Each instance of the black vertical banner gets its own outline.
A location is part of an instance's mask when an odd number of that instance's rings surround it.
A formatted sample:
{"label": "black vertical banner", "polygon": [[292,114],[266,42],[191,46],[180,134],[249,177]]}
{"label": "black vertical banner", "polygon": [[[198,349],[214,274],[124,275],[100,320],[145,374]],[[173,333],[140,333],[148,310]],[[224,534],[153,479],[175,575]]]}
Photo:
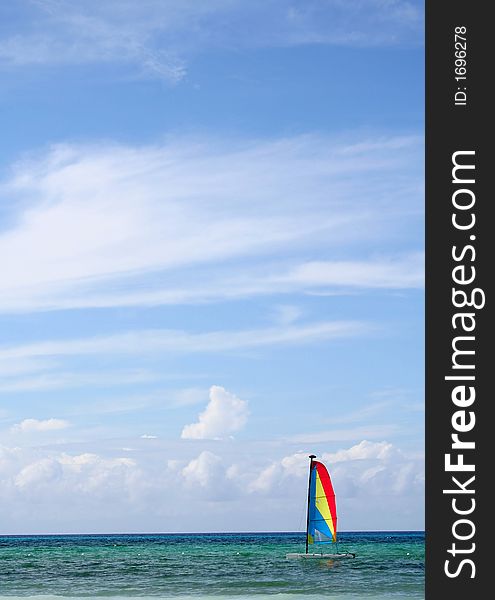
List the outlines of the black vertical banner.
{"label": "black vertical banner", "polygon": [[492,301],[491,284],[495,271],[495,227],[489,216],[490,206],[495,204],[494,194],[488,190],[488,181],[493,180],[495,168],[489,168],[493,153],[489,147],[493,133],[493,111],[488,110],[488,84],[493,70],[490,59],[494,55],[491,45],[489,3],[452,0],[448,2],[430,0],[426,4],[426,397],[426,598],[437,598],[441,594],[450,600],[489,597],[488,567],[493,550],[488,544],[493,528],[485,515],[491,509],[489,486],[494,470],[486,467],[492,450],[489,432],[493,394],[489,387],[489,374],[495,371],[495,354],[491,347],[492,328],[489,323]]}

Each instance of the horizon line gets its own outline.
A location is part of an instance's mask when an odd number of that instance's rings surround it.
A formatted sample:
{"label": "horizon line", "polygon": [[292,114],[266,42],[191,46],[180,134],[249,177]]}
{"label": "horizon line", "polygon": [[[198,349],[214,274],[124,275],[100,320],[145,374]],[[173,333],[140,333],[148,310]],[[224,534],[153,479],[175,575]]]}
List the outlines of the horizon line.
{"label": "horizon line", "polygon": [[[189,536],[194,535],[260,535],[267,534],[272,535],[277,534],[300,535],[304,535],[306,531],[214,531],[202,532],[192,531],[190,532],[123,532],[63,533],[0,533],[0,537],[25,537],[48,536],[120,536],[124,535],[131,536],[147,536],[170,535],[176,536],[185,535]],[[354,533],[425,533],[425,529],[376,529],[364,530],[360,529],[358,530],[348,530],[339,532],[343,534]]]}

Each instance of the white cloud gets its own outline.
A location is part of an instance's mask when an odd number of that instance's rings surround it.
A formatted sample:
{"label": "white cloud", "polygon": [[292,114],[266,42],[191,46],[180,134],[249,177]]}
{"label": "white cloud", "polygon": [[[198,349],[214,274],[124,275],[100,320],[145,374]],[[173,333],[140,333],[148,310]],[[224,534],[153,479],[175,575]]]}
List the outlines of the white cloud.
{"label": "white cloud", "polygon": [[251,492],[264,492],[272,489],[276,480],[280,477],[280,468],[278,464],[274,463],[263,469],[259,474],[250,484],[248,490]]}
{"label": "white cloud", "polygon": [[75,2],[71,0],[39,0],[23,7],[23,21],[16,21],[15,31],[0,42],[0,62],[11,66],[76,65],[91,63],[110,63],[132,67],[142,75],[177,82],[185,76],[184,56],[188,57],[211,47],[221,48],[323,44],[354,46],[394,45],[403,42],[421,43],[423,7],[418,2],[397,0],[384,6],[380,0],[341,3],[308,1],[295,7],[289,0],[250,1],[212,0],[208,2],[145,0],[138,2],[124,3],[117,0]]}
{"label": "white cloud", "polygon": [[214,385],[210,389],[209,395],[210,399],[206,408],[203,412],[199,414],[197,423],[186,425],[183,430],[181,436],[184,439],[212,439],[223,438],[243,428],[246,423],[249,414],[247,401],[242,400],[226,390],[223,387]]}
{"label": "white cloud", "polygon": [[323,459],[333,463],[357,460],[375,459],[384,460],[389,459],[395,450],[392,444],[384,441],[382,442],[371,442],[364,440],[357,444],[345,450],[340,450],[335,453],[325,454]]}
{"label": "white cloud", "polygon": [[292,475],[300,476],[307,473],[308,469],[308,455],[305,453],[299,452],[285,457],[281,460],[281,464],[284,470],[287,474]]}
{"label": "white cloud", "polygon": [[223,475],[224,471],[222,468],[222,461],[220,457],[208,451],[203,451],[197,458],[190,461],[181,471],[183,477],[187,484],[194,486],[197,485],[204,487],[210,486],[212,481],[216,481]]}
{"label": "white cloud", "polygon": [[50,487],[54,487],[56,492],[61,493],[67,487],[73,492],[101,496],[112,495],[119,490],[124,482],[128,484],[127,477],[130,471],[136,467],[136,462],[128,458],[104,458],[92,453],[86,453],[78,455],[63,454],[57,456],[41,458],[25,466],[14,478],[14,485],[22,489],[38,489],[50,494]]}
{"label": "white cloud", "polygon": [[[22,458],[22,451],[19,447],[11,448],[1,445],[0,446],[0,472],[4,478],[16,470],[21,462]],[[2,479],[0,483],[6,484],[7,479]],[[0,492],[2,487],[0,484]]]}
{"label": "white cloud", "polygon": [[30,418],[12,426],[12,431],[16,433],[23,433],[40,432],[53,431],[65,429],[70,426],[70,423],[65,420],[53,418],[42,420]]}
{"label": "white cloud", "polygon": [[[79,373],[55,370],[56,363],[44,359],[48,357],[59,357],[66,361],[72,356],[109,356],[137,355],[150,357],[159,354],[184,355],[198,353],[207,354],[263,348],[273,346],[296,346],[369,335],[378,328],[368,323],[336,321],[281,325],[259,329],[235,331],[231,330],[197,333],[169,330],[151,330],[133,331],[106,336],[60,340],[48,340],[35,343],[0,347],[0,369],[4,363],[11,374],[0,385],[0,393],[27,392],[94,386],[99,387],[120,386],[154,382],[173,376],[144,369],[126,369],[95,372],[90,370]],[[198,388],[167,391],[167,401],[170,406],[184,406],[198,404],[206,398],[206,390]],[[23,374],[32,362],[37,370],[47,369],[45,373]],[[11,369],[17,361],[27,363],[19,369]],[[116,409],[121,410],[123,405],[121,401]],[[137,404],[143,406],[143,400]]]}
{"label": "white cloud", "polygon": [[[28,377],[12,377],[3,383],[0,383],[0,393],[24,391],[33,391],[50,390],[77,387],[126,385],[137,383],[145,383],[156,380],[157,376],[146,370],[131,370],[118,372],[113,371],[93,373],[89,372],[81,373],[50,372]],[[45,368],[50,371],[53,365],[48,362]],[[39,371],[42,367],[42,362],[37,365]]]}
{"label": "white cloud", "polygon": [[40,484],[45,485],[49,485],[61,477],[63,471],[59,462],[50,458],[43,458],[23,468],[15,478],[15,485],[20,488],[34,487]]}
{"label": "white cloud", "polygon": [[[357,444],[333,453],[323,452],[319,457],[328,467],[339,500],[358,498],[373,505],[383,501],[383,496],[400,496],[407,493],[416,498],[423,493],[424,481],[424,468],[423,461],[414,456],[408,456],[389,442],[371,442],[363,440]],[[272,462],[252,477],[248,485],[248,491],[252,493],[260,493],[266,496],[282,496],[293,493],[295,489],[304,490],[308,471],[309,460],[307,452],[297,452]]]}
{"label": "white cloud", "polygon": [[140,10],[133,10],[130,4],[117,3],[77,2],[39,0],[33,5],[40,10],[24,16],[24,24],[29,23],[30,17],[36,20],[36,26],[25,32],[16,27],[16,34],[0,41],[0,62],[17,67],[27,65],[44,66],[81,65],[89,63],[113,63],[137,67],[142,74],[176,83],[185,76],[185,68],[183,62],[173,50],[170,44],[166,48],[149,41],[153,34],[167,33],[167,19],[172,26],[181,26],[179,18],[184,11],[165,10],[160,12],[155,2],[146,0],[139,3]]}
{"label": "white cloud", "polygon": [[304,284],[308,286],[334,286],[376,288],[421,288],[424,283],[424,256],[421,252],[403,257],[392,259],[374,259],[367,261],[331,261],[308,262],[297,267],[285,277],[281,276],[280,281],[288,281],[294,284]]}
{"label": "white cloud", "polygon": [[302,452],[298,452],[284,457],[281,460],[273,462],[262,470],[250,483],[248,488],[250,492],[255,492],[270,493],[277,489],[279,494],[285,493],[291,484],[287,484],[287,479],[297,478],[298,479],[308,476],[308,453]]}
{"label": "white cloud", "polygon": [[[203,302],[261,294],[297,292],[330,286],[411,288],[421,286],[422,258],[414,254],[305,262],[296,253],[324,245],[329,248],[385,239],[405,229],[404,217],[421,221],[420,159],[421,140],[416,137],[400,138],[400,148],[390,148],[390,138],[374,140],[375,149],[348,152],[346,141],[314,136],[301,136],[296,138],[244,143],[207,140],[175,139],[161,145],[136,147],[107,144],[95,146],[62,145],[51,148],[47,154],[21,161],[12,168],[12,176],[0,186],[0,195],[9,198],[11,227],[0,234],[0,254],[10,259],[3,267],[0,285],[0,311],[25,311],[98,306],[116,306]],[[279,263],[285,249],[291,249],[293,264]],[[228,261],[243,257],[243,274]]]}
{"label": "white cloud", "polygon": [[4,380],[11,377],[16,377],[23,376],[52,368],[53,367],[57,366],[55,362],[47,360],[26,358],[20,358],[6,359],[4,358],[0,364],[0,375]]}
{"label": "white cloud", "polygon": [[[96,354],[135,354],[163,352],[183,353],[198,352],[220,352],[237,349],[260,347],[281,344],[291,344],[306,343],[321,340],[337,339],[366,334],[373,330],[370,326],[364,323],[348,321],[311,323],[307,325],[280,327],[239,331],[221,331],[193,334],[181,331],[167,330],[142,330],[108,336],[59,341],[47,341],[30,344],[0,348],[0,360],[23,357],[87,355]],[[131,381],[137,380],[132,376]]]}
{"label": "white cloud", "polygon": [[368,426],[359,426],[347,429],[336,429],[324,431],[314,431],[306,433],[297,434],[290,436],[289,440],[298,443],[325,443],[345,441],[353,441],[360,438],[380,438],[395,432],[397,428],[395,425],[370,425]]}
{"label": "white cloud", "polygon": [[[96,452],[89,449],[73,452],[47,448],[7,448],[0,445],[0,499],[4,511],[9,514],[8,532],[33,531],[139,531],[166,530],[170,531],[283,530],[297,529],[305,503],[309,452],[291,451],[291,446],[269,443],[231,441],[201,442],[202,447],[198,454],[198,443],[160,440],[150,446],[146,440],[134,440],[136,448],[133,459],[119,455],[113,444]],[[318,455],[329,468],[338,499],[339,519],[344,529],[420,528],[423,503],[424,467],[422,458],[407,455],[386,441],[374,444],[363,440],[354,446]]]}

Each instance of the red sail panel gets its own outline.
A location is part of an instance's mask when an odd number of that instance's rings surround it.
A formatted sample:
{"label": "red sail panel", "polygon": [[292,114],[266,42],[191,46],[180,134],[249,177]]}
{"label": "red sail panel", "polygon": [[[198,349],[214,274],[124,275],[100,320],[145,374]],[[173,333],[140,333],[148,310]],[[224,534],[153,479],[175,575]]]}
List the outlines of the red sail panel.
{"label": "red sail panel", "polygon": [[324,464],[316,460],[314,463],[317,474],[317,491],[316,495],[320,497],[318,504],[321,506],[320,511],[327,522],[330,521],[328,524],[332,534],[333,541],[336,541],[337,529],[337,520],[336,501],[335,494],[329,473]]}

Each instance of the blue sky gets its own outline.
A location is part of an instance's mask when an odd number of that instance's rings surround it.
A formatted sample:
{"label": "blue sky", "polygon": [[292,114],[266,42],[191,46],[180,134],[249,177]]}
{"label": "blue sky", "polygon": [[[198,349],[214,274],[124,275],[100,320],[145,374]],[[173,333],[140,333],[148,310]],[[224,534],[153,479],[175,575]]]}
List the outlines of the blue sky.
{"label": "blue sky", "polygon": [[0,48],[2,136],[0,143],[0,331],[0,532],[295,530],[302,527],[307,454],[313,452],[328,461],[336,488],[342,529],[419,529],[423,527],[423,4],[389,0],[295,2],[218,0],[202,5],[190,1],[80,2],[40,0],[4,4],[0,9]]}

